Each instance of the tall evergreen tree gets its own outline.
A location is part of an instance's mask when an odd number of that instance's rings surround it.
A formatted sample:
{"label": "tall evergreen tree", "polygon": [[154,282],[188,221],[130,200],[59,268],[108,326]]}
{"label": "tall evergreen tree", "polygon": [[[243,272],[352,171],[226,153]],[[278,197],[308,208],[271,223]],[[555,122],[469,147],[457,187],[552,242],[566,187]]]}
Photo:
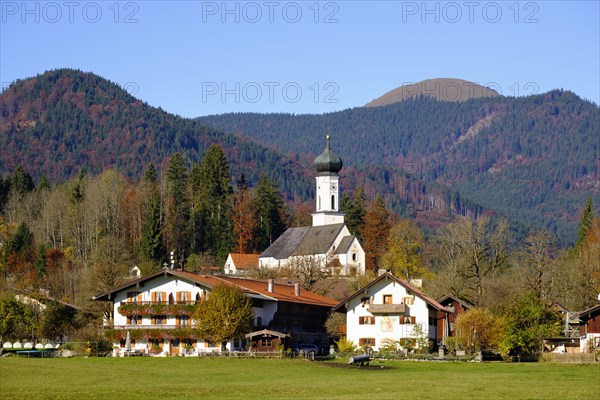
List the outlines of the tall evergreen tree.
{"label": "tall evergreen tree", "polygon": [[575,250],[580,250],[586,240],[589,231],[592,225],[592,222],[594,218],[594,214],[593,203],[592,198],[588,198],[584,206],[583,212],[580,221],[577,240],[574,247]]}
{"label": "tall evergreen tree", "polygon": [[161,229],[161,221],[160,194],[158,184],[157,172],[153,163],[150,163],[147,168],[144,174],[141,187],[143,212],[142,233],[140,247],[142,258],[147,261],[161,261],[164,257],[163,239]]}
{"label": "tall evergreen tree", "polygon": [[351,198],[344,193],[341,202],[342,209],[345,213],[345,222],[351,234],[356,235],[362,240],[361,232],[359,230],[360,225],[362,224],[366,213],[364,192],[362,188],[358,187]]}
{"label": "tall evergreen tree", "polygon": [[187,191],[187,170],[184,159],[178,152],[172,155],[167,171],[166,224],[166,235],[165,240],[167,247],[167,252],[174,251],[178,258],[186,248],[187,238],[187,223],[189,215],[189,203]]}
{"label": "tall evergreen tree", "polygon": [[259,182],[256,188],[255,199],[259,220],[257,237],[258,243],[257,251],[263,251],[285,231],[287,227],[287,216],[285,208],[285,203],[281,193],[274,183],[270,179],[263,175],[261,175]]}
{"label": "tall evergreen tree", "polygon": [[21,194],[21,195],[32,191],[35,186],[32,177],[19,165],[15,170],[11,178],[11,190],[16,193]]}
{"label": "tall evergreen tree", "polygon": [[217,145],[212,145],[207,151],[202,161],[193,166],[190,176],[190,184],[191,214],[189,223],[190,245],[192,253],[205,253],[223,260],[233,248],[235,239],[233,234],[231,189],[228,162],[222,148]]}

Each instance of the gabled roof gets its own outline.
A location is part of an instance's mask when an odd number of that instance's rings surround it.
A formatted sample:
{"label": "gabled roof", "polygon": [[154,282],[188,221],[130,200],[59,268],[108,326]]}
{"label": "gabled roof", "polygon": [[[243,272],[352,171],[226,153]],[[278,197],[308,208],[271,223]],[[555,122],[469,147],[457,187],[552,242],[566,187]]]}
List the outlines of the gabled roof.
{"label": "gabled roof", "polygon": [[337,254],[343,254],[348,252],[353,242],[356,238],[356,236],[352,235],[350,236],[345,236],[340,243],[337,249],[336,250]]}
{"label": "gabled roof", "polygon": [[288,229],[260,255],[261,258],[266,257],[270,257],[276,259],[287,259],[291,255],[301,242],[310,227],[299,227]]}
{"label": "gabled roof", "polygon": [[438,302],[414,287],[407,282],[394,276],[390,273],[386,272],[349,296],[337,304],[333,309],[333,311],[338,311],[345,308],[347,302],[358,296],[363,296],[363,293],[368,289],[372,287],[379,282],[383,280],[392,280],[406,288],[408,290],[412,292],[417,296],[421,298],[430,306],[439,311],[450,313],[447,309]]}
{"label": "gabled roof", "polygon": [[227,276],[201,275],[185,271],[166,269],[163,270],[126,283],[107,292],[94,296],[94,300],[110,301],[114,298],[114,294],[132,287],[136,287],[145,282],[156,278],[164,274],[165,275],[175,276],[193,283],[197,284],[210,290],[215,286],[219,284],[233,285],[238,287],[251,297],[267,300],[305,304],[317,306],[332,307],[337,304],[336,300],[299,288],[299,294],[295,296],[295,289],[294,285],[281,284],[273,283],[273,292],[268,291],[268,281],[237,278]]}
{"label": "gabled roof", "polygon": [[576,314],[572,317],[574,318],[576,317],[580,319],[586,320],[590,318],[592,313],[600,312],[600,303],[598,303],[598,304]]}
{"label": "gabled roof", "polygon": [[474,305],[466,301],[461,299],[454,295],[450,293],[449,293],[444,296],[437,301],[441,304],[442,304],[448,300],[452,300],[462,305],[464,309],[469,309],[474,308]]}
{"label": "gabled roof", "polygon": [[325,254],[333,246],[334,242],[346,224],[340,223],[336,224],[309,227],[309,229],[298,246],[291,255],[296,256],[319,254]]}
{"label": "gabled roof", "polygon": [[247,269],[258,269],[258,262],[259,254],[248,254],[234,253],[230,253],[229,257],[230,256],[236,269],[246,270]]}
{"label": "gabled roof", "polygon": [[324,254],[332,247],[335,240],[339,235],[345,225],[341,223],[336,224],[317,226],[290,228],[287,230],[260,255],[261,258],[271,257],[279,260],[288,258],[291,256],[296,256],[320,254]]}

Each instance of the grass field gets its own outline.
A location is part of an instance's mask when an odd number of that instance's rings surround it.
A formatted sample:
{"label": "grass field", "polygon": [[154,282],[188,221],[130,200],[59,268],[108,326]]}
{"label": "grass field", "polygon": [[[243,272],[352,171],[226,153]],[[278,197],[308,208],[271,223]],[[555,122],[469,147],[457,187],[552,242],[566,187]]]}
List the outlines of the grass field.
{"label": "grass field", "polygon": [[259,399],[423,399],[545,399],[600,399],[600,365],[575,365],[536,363],[446,363],[424,362],[371,362],[372,366],[386,366],[382,369],[364,369],[340,367],[328,362],[312,362],[304,360],[197,358],[98,358],[42,359],[9,357],[0,359],[0,399],[111,399]]}

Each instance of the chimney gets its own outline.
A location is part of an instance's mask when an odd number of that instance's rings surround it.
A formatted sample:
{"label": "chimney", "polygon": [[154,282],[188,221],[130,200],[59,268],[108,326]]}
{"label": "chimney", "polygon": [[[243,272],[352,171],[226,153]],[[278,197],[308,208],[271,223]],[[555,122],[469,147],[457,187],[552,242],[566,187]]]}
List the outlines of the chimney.
{"label": "chimney", "polygon": [[273,279],[268,279],[268,286],[267,288],[268,292],[274,293],[272,292],[274,292],[273,283],[274,282]]}
{"label": "chimney", "polygon": [[295,296],[299,296],[300,294],[300,288],[299,283],[294,283],[294,294]]}

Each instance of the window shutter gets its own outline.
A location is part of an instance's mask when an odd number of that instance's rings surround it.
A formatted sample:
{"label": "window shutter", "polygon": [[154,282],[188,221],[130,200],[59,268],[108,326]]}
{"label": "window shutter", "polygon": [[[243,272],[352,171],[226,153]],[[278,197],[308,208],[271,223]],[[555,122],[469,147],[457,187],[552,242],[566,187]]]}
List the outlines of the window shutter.
{"label": "window shutter", "polygon": [[191,291],[187,291],[186,303],[187,301],[191,301]]}
{"label": "window shutter", "polygon": [[156,322],[155,316],[152,316],[151,319],[151,323],[153,326]]}
{"label": "window shutter", "polygon": [[162,297],[163,302],[168,302],[167,292],[163,292],[163,299]]}
{"label": "window shutter", "polygon": [[151,295],[151,299],[154,304],[156,301],[156,292],[152,292]]}
{"label": "window shutter", "polygon": [[127,324],[131,324],[131,317],[129,316],[127,316],[126,321]]}
{"label": "window shutter", "polygon": [[182,299],[181,300],[181,296],[182,292],[177,292],[176,295],[176,299],[177,303],[180,303]]}

